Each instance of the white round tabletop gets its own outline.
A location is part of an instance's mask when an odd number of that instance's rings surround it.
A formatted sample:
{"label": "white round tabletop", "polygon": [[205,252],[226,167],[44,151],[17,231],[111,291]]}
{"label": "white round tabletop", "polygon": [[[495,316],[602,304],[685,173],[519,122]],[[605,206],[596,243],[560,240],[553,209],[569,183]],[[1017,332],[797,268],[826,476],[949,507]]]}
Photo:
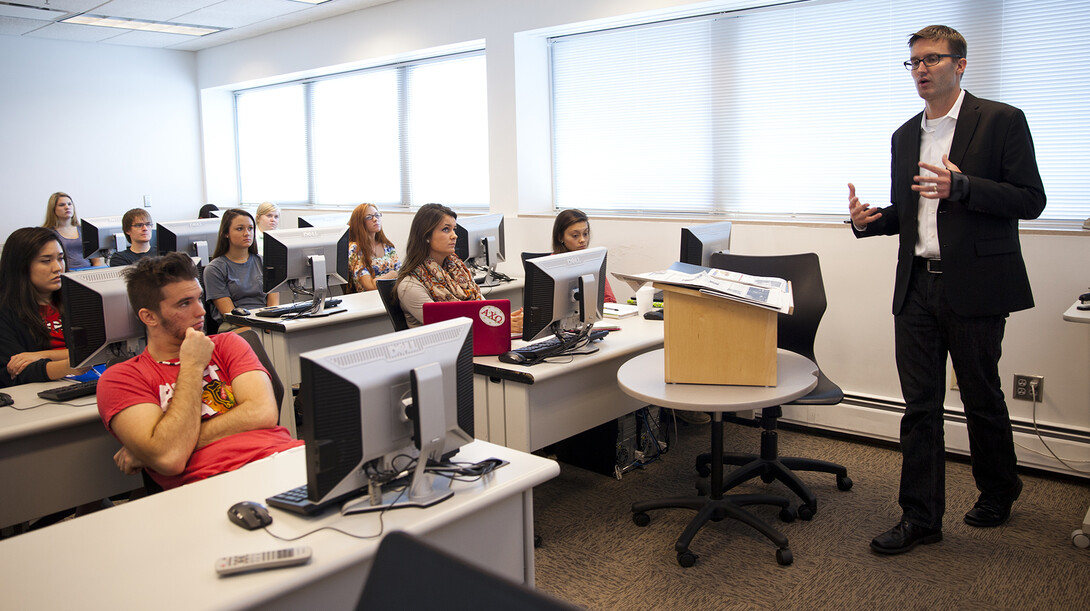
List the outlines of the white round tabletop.
{"label": "white round tabletop", "polygon": [[812,361],[798,354],[781,349],[777,349],[777,385],[773,387],[666,383],[664,379],[664,350],[660,349],[634,357],[619,368],[617,376],[619,386],[626,394],[653,405],[689,411],[718,412],[744,411],[784,404],[805,395],[817,385],[817,367]]}

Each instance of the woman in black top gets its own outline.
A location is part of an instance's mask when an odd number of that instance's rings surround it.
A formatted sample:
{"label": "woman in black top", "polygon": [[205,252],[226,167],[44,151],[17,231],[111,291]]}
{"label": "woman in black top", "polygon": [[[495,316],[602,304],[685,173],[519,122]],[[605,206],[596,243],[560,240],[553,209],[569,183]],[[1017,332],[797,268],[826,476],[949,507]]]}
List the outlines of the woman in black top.
{"label": "woman in black top", "polygon": [[74,370],[68,366],[68,352],[64,343],[61,313],[60,286],[60,274],[65,271],[65,252],[55,232],[49,229],[37,227],[18,229],[9,236],[0,255],[0,387],[53,380],[86,370]]}

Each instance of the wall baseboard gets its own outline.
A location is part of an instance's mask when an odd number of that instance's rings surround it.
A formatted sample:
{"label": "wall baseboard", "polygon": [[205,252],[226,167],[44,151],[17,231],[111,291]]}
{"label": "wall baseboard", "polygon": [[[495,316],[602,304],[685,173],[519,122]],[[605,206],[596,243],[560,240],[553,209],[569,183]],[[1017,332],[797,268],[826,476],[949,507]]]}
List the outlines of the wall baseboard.
{"label": "wall baseboard", "polygon": [[[855,395],[846,395],[843,402],[835,406],[784,406],[781,421],[786,423],[897,443],[899,438],[899,422],[905,410],[904,403]],[[1061,426],[1038,424],[1022,419],[1013,419],[1012,424],[1019,465],[1084,478],[1090,479],[1090,432]],[[959,410],[947,409],[945,415],[945,439],[947,452],[969,456],[969,446],[964,414]],[[1070,466],[1066,466],[1050,454],[1049,448]]]}

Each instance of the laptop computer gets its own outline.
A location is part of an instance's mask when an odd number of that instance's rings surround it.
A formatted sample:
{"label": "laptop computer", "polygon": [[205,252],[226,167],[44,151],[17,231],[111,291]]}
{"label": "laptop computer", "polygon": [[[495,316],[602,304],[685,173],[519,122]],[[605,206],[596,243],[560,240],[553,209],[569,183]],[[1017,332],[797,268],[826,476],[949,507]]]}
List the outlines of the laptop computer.
{"label": "laptop computer", "polygon": [[503,354],[511,349],[510,301],[506,299],[492,300],[440,302],[427,302],[423,304],[423,323],[429,324],[461,317],[466,317],[473,321],[472,329],[473,337],[473,356],[489,356]]}

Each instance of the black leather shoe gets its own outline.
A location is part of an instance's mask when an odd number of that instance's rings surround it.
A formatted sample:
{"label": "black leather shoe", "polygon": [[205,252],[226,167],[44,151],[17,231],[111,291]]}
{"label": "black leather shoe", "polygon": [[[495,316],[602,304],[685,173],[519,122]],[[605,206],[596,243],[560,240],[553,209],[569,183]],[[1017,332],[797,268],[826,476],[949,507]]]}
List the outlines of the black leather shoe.
{"label": "black leather shoe", "polygon": [[904,520],[890,530],[874,538],[869,546],[873,551],[883,554],[900,554],[909,551],[919,544],[930,544],[940,542],[942,538],[941,528],[932,529],[919,526]]}
{"label": "black leather shoe", "polygon": [[973,508],[965,514],[964,519],[965,523],[975,527],[996,527],[1002,525],[1009,519],[1013,503],[1019,496],[1023,487],[1021,480],[1019,480],[1013,496],[1002,498],[981,494]]}

